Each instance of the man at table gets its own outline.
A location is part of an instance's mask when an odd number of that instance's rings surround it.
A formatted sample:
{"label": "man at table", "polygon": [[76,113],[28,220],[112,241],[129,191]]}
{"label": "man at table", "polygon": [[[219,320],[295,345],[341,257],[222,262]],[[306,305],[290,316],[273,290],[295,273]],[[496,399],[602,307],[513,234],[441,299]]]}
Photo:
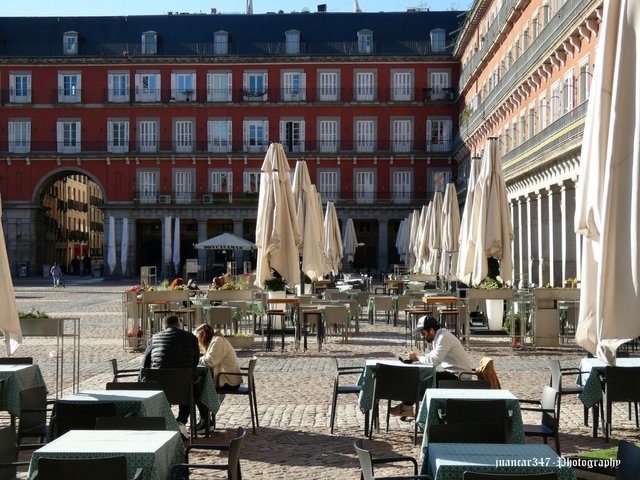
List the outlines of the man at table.
{"label": "man at table", "polygon": [[[170,315],[163,318],[163,331],[154,334],[144,356],[144,368],[193,368],[194,386],[194,395],[197,399],[200,393],[201,385],[194,382],[197,378],[196,367],[199,363],[200,352],[196,336],[187,330],[183,330],[180,319],[176,316]],[[183,438],[188,438],[186,426],[190,412],[190,405],[179,405],[177,423]],[[200,414],[201,418],[205,418],[208,413],[207,407],[196,400],[196,405]]]}
{"label": "man at table", "polygon": [[[407,353],[406,358],[414,362],[433,365],[436,369],[436,383],[444,379],[452,379],[457,380],[460,372],[471,370],[471,364],[462,344],[457,337],[446,329],[441,328],[437,320],[428,314],[419,319],[416,328],[416,333],[432,345],[431,350],[423,355],[414,351]],[[414,415],[412,402],[404,402],[390,409],[392,415],[409,417]]]}

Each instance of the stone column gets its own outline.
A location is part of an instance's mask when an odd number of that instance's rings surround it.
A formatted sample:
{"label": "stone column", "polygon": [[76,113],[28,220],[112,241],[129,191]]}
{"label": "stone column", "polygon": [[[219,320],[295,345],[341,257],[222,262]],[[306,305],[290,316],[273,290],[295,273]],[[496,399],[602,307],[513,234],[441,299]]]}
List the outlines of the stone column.
{"label": "stone column", "polygon": [[550,263],[552,259],[548,257],[551,255],[550,247],[549,214],[549,203],[548,190],[546,189],[538,191],[538,253],[539,257],[538,272],[538,285],[543,286],[549,282],[550,270]]}
{"label": "stone column", "polygon": [[[234,260],[236,263],[236,274],[240,274],[243,272],[244,250],[236,250],[234,253]],[[233,219],[233,231],[234,235],[239,236],[237,237],[243,238],[243,219]]]}
{"label": "stone column", "polygon": [[527,251],[528,255],[527,272],[529,280],[529,283],[538,282],[536,277],[534,277],[534,272],[537,265],[537,243],[534,242],[534,233],[537,232],[537,217],[533,211],[532,202],[532,194],[527,194],[526,201],[526,205],[527,227],[526,231],[527,239]]}
{"label": "stone column", "polygon": [[[200,282],[204,281],[208,284],[211,280],[211,278],[207,278],[208,272],[206,271],[207,267],[207,258],[208,254],[207,250],[203,250],[197,249],[198,273],[198,281]],[[207,220],[197,220],[197,235],[198,243],[202,242],[208,239],[207,228]]]}
{"label": "stone column", "polygon": [[523,202],[526,201],[521,196],[517,200],[517,231],[514,232],[517,240],[517,249],[518,269],[519,279],[518,277],[519,286],[525,287],[529,285],[530,278],[527,265],[528,261],[527,247],[528,245],[527,240],[525,237],[525,223]]}
{"label": "stone column", "polygon": [[388,251],[387,253],[388,245],[388,220],[379,220],[378,225],[378,264],[377,266],[380,271],[384,271],[388,270]]}

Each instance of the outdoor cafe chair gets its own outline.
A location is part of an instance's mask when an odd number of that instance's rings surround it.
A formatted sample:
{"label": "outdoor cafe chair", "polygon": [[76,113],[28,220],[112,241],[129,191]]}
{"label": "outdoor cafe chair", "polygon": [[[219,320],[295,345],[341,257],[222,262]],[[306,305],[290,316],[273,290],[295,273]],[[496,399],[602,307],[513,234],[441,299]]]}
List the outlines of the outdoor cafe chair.
{"label": "outdoor cafe chair", "polygon": [[[240,450],[246,434],[244,427],[238,427],[235,438],[230,441],[228,445],[200,444],[192,444],[187,447],[185,451],[184,463],[174,465],[171,470],[171,478],[174,480],[180,480],[185,478],[189,478],[188,472],[192,470],[214,470],[227,471],[227,480],[241,480]],[[190,463],[189,454],[193,451],[197,451],[214,450],[224,452],[228,452],[228,458],[227,463],[218,464],[208,463],[197,464],[195,463]]]}
{"label": "outdoor cafe chair", "polygon": [[347,385],[340,385],[340,378],[343,376],[352,375],[362,375],[364,368],[363,366],[339,366],[337,358],[332,357],[332,362],[335,369],[335,373],[332,398],[332,402],[330,418],[330,431],[333,435],[338,395],[345,394],[352,394],[359,395],[362,389],[361,386],[353,384]]}
{"label": "outdoor cafe chair", "polygon": [[116,416],[116,407],[114,402],[91,402],[79,403],[59,399],[55,401],[53,414],[51,420],[52,438],[55,439],[71,430],[95,430],[95,424],[98,417]]}
{"label": "outdoor cafe chair", "polygon": [[15,357],[11,356],[13,357],[0,357],[0,365],[15,365],[19,364],[21,365],[30,364],[28,365],[33,364],[33,357]]}
{"label": "outdoor cafe chair", "polygon": [[615,480],[634,480],[638,478],[638,472],[640,472],[640,447],[628,441],[621,440],[618,445],[617,456],[619,463],[616,473]]}
{"label": "outdoor cafe chair", "polygon": [[[537,436],[542,437],[546,445],[548,437],[553,437],[555,442],[555,451],[560,456],[559,425],[561,397],[558,390],[550,386],[544,386],[541,398],[540,400],[535,400],[519,399],[520,407],[521,411],[539,412],[541,415],[540,423],[534,424],[523,424],[525,436]],[[527,405],[535,405],[533,406],[525,406]]]}
{"label": "outdoor cafe chair", "polygon": [[221,378],[219,375],[216,379],[216,389],[220,394],[229,395],[244,395],[248,397],[251,417],[253,434],[256,435],[256,428],[259,427],[259,422],[257,402],[254,374],[255,367],[257,363],[257,357],[253,356],[249,361],[248,367],[245,370],[241,368],[242,372],[224,372],[224,376],[234,376],[242,378],[246,378],[246,384],[242,384],[237,390],[225,390],[220,388],[222,387],[219,383]]}
{"label": "outdoor cafe chair", "polygon": [[491,423],[499,425],[505,437],[508,427],[509,415],[505,399],[470,399],[450,398],[445,401],[445,412],[438,412],[441,420],[448,424],[474,424]]}
{"label": "outdoor cafe chair", "polygon": [[[548,362],[548,366],[551,374],[550,385],[558,391],[560,395],[579,395],[583,390],[583,386],[576,384],[567,386],[563,385],[563,377],[568,376],[572,377],[575,380],[581,373],[579,368],[575,367],[561,367],[560,360],[554,359],[550,359]],[[584,405],[583,418],[584,426],[588,426],[589,408]]]}
{"label": "outdoor cafe chair", "polygon": [[21,450],[30,450],[38,448],[43,444],[17,446],[15,432],[12,426],[8,425],[0,428],[0,480],[13,480],[17,478],[17,469],[28,469],[30,461],[18,461],[18,455]]}
{"label": "outdoor cafe chair", "polygon": [[113,358],[108,361],[110,362],[113,374],[113,382],[118,382],[118,380],[122,378],[135,377],[139,377],[140,372],[140,368],[123,369],[119,369],[117,359]]}
{"label": "outdoor cafe chair", "polygon": [[47,400],[47,391],[45,386],[37,386],[22,390],[20,393],[20,406],[19,421],[17,427],[17,443],[20,444],[23,437],[38,437],[42,443],[47,436],[48,428],[48,417],[53,410],[54,401]]}
{"label": "outdoor cafe chair", "polygon": [[[361,469],[361,480],[367,480],[404,479],[431,480],[430,475],[419,475],[417,461],[412,457],[403,455],[399,455],[386,457],[373,457],[370,451],[364,448],[362,440],[358,439],[353,443],[358,457]],[[374,476],[374,465],[388,464],[398,462],[409,462],[413,464],[413,468],[414,474],[409,476],[404,475],[400,476]]]}
{"label": "outdoor cafe chair", "polygon": [[325,333],[327,337],[334,332],[340,333],[344,341],[348,340],[349,331],[348,316],[348,311],[346,306],[342,305],[326,305],[324,309],[324,313]]}
{"label": "outdoor cafe chair", "polygon": [[608,441],[611,430],[612,418],[612,404],[615,402],[635,402],[640,401],[640,367],[613,367],[607,366],[605,369],[605,385],[604,404],[606,408],[606,417],[604,425],[605,433],[605,440]]}
{"label": "outdoor cafe chair", "polygon": [[[65,478],[90,478],[93,480],[124,480],[128,479],[127,466],[127,461],[125,456],[112,456],[114,457],[90,458],[77,459],[75,458],[51,458],[43,457],[38,460],[38,466],[37,473],[29,480],[57,480]],[[143,469],[137,468],[133,479],[143,479]]]}
{"label": "outdoor cafe chair", "polygon": [[391,296],[383,295],[376,295],[373,299],[373,311],[371,316],[373,325],[377,319],[378,312],[385,312],[387,320],[387,324],[391,324],[391,317],[393,313],[393,301]]}

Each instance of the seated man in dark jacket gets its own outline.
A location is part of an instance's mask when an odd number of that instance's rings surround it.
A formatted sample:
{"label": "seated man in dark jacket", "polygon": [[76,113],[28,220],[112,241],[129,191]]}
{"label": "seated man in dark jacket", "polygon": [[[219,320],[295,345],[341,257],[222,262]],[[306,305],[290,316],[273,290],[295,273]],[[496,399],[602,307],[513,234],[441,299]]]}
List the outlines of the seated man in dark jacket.
{"label": "seated man in dark jacket", "polygon": [[[182,329],[181,323],[178,317],[171,315],[163,319],[164,330],[153,335],[144,357],[144,368],[191,368],[195,379],[195,371],[198,364],[200,355],[197,338],[190,332]],[[187,437],[186,425],[190,412],[189,405],[179,405],[177,421],[182,437]],[[202,419],[206,418],[207,410],[205,406],[196,401],[196,405]],[[198,397],[201,388],[199,384],[194,384],[194,397]]]}

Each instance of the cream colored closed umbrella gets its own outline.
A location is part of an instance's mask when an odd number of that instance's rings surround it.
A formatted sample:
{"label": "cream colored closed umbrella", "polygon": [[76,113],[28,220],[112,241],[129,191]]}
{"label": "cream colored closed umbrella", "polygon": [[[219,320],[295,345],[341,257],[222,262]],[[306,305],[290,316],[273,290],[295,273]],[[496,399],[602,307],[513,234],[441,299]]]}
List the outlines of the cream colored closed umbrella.
{"label": "cream colored closed umbrella", "polygon": [[359,246],[354,225],[352,218],[348,218],[345,225],[343,236],[343,255],[347,262],[353,262],[357,247]]}
{"label": "cream colored closed umbrella", "polygon": [[432,275],[437,275],[439,272],[442,248],[441,244],[442,240],[442,193],[438,191],[433,196],[431,215],[429,219],[429,254],[426,269],[426,273]]}
{"label": "cream colored closed umbrella", "polygon": [[123,216],[122,221],[121,248],[121,255],[120,259],[121,271],[122,276],[124,277],[126,273],[128,254],[129,243],[128,218]]}
{"label": "cream colored closed umbrella", "polygon": [[311,182],[307,164],[304,160],[297,160],[293,182],[293,194],[296,206],[296,217],[302,240],[299,254],[302,259],[301,266],[302,272],[312,279],[316,279],[328,272],[323,253],[324,244],[323,237],[323,220],[319,213],[322,209],[316,187]]}
{"label": "cream colored closed umbrella", "polygon": [[460,227],[460,214],[456,189],[454,183],[449,183],[446,188],[443,202],[442,219],[442,256],[439,273],[450,281],[456,274],[457,261],[458,255]]}
{"label": "cream colored closed umbrella", "polygon": [[278,143],[272,143],[268,149],[261,169],[259,198],[256,222],[257,265],[255,285],[263,288],[265,280],[272,278],[271,269],[276,270],[283,278],[288,285],[298,284],[300,275],[299,262],[299,247],[301,243],[301,237],[296,216],[296,210],[291,183],[290,168],[282,145]]}
{"label": "cream colored closed umbrella", "polygon": [[116,252],[115,220],[113,216],[109,216],[108,223],[107,246],[107,264],[109,268],[109,272],[112,277],[114,274],[117,263]]}
{"label": "cream colored closed umbrella", "polygon": [[12,355],[20,345],[22,341],[22,335],[16,303],[5,240],[2,222],[2,218],[1,197],[0,199],[0,303],[2,307],[0,310],[0,329],[4,333],[4,337],[6,350],[8,356]]}
{"label": "cream colored closed umbrella", "polygon": [[499,263],[499,274],[503,282],[512,283],[513,265],[511,245],[514,237],[511,222],[505,181],[498,152],[498,143],[496,137],[491,137],[486,142],[475,193],[472,213],[475,227],[471,233],[475,245],[472,280],[474,284],[479,284],[488,276],[488,258],[495,258]]}
{"label": "cream colored closed umbrella", "polygon": [[400,262],[405,262],[407,253],[406,250],[406,240],[408,236],[408,219],[406,218],[401,220],[396,237],[395,246],[398,253]]}
{"label": "cream colored closed umbrella", "polygon": [[471,274],[473,270],[473,261],[475,249],[475,244],[471,237],[471,233],[473,221],[473,206],[477,181],[480,170],[480,159],[477,157],[472,157],[470,165],[470,174],[467,183],[467,189],[463,213],[460,224],[458,261],[456,270],[458,279],[469,286],[471,282]]}
{"label": "cream colored closed umbrella", "polygon": [[424,269],[428,256],[428,220],[429,210],[431,203],[422,207],[416,232],[415,241],[415,256],[414,273],[424,273]]}
{"label": "cream colored closed umbrella", "polygon": [[615,365],[615,353],[618,346],[640,335],[640,254],[638,250],[640,243],[640,83],[640,10],[637,0],[610,0],[604,3],[604,13],[597,50],[582,147],[575,217],[575,232],[583,236],[583,242],[579,320],[576,332],[576,342],[584,349],[611,365]]}
{"label": "cream colored closed umbrella", "polygon": [[409,237],[407,240],[407,260],[406,265],[408,269],[414,269],[416,261],[416,255],[417,247],[415,247],[420,217],[420,212],[415,208],[410,215],[411,221],[409,227]]}
{"label": "cream colored closed umbrella", "polygon": [[334,203],[330,201],[327,204],[324,221],[324,254],[327,267],[330,272],[334,275],[338,275],[343,257],[343,245],[336,211]]}

